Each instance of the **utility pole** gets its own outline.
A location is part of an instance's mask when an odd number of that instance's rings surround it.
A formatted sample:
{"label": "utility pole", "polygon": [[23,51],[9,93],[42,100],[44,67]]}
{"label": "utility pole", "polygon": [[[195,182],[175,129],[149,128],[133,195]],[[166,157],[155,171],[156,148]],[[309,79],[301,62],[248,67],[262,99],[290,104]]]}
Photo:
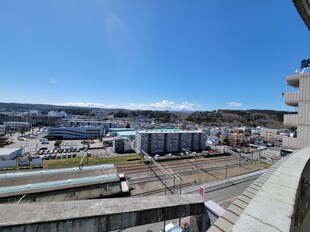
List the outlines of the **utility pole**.
{"label": "utility pole", "polygon": [[261,151],[259,151],[259,166],[261,170]]}
{"label": "utility pole", "polygon": [[166,180],[164,181],[165,185],[165,194],[166,196],[167,185],[166,184]]}
{"label": "utility pole", "polygon": [[225,163],[225,179],[227,179],[227,163]]}
{"label": "utility pole", "polygon": [[[176,178],[179,180],[179,188],[180,186],[179,190],[180,196],[181,194],[181,183],[182,179],[180,175],[178,174],[176,174],[175,177]],[[179,226],[181,226],[181,217],[179,217]]]}
{"label": "utility pole", "polygon": [[175,194],[175,178],[176,178],[175,174],[173,174],[173,194]]}

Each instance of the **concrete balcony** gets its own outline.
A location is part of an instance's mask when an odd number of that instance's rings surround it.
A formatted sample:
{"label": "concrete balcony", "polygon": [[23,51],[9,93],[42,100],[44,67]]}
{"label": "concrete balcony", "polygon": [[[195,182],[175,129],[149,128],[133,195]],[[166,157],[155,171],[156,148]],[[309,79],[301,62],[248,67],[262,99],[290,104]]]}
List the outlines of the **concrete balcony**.
{"label": "concrete balcony", "polygon": [[298,103],[300,99],[300,96],[299,91],[295,91],[293,92],[289,92],[285,93],[285,104],[286,104],[290,106],[294,106],[294,107],[298,106]]}
{"label": "concrete balcony", "polygon": [[298,88],[299,88],[299,75],[296,75],[292,76],[288,76],[286,79],[286,84],[293,87]]}
{"label": "concrete balcony", "polygon": [[283,137],[282,144],[283,147],[293,149],[298,149],[300,148],[299,144],[298,140],[299,141],[296,137]]}
{"label": "concrete balcony", "polygon": [[283,124],[289,126],[297,126],[298,122],[298,114],[285,114],[284,116],[284,120]]}

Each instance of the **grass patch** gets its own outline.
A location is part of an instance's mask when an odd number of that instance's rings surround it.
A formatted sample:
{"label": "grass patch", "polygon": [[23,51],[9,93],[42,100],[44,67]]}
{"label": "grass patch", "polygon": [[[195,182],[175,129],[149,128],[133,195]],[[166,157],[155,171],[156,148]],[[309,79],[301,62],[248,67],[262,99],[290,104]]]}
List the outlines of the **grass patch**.
{"label": "grass patch", "polygon": [[[142,163],[142,156],[135,154],[134,155],[124,156],[113,157],[107,158],[102,158],[88,157],[88,165],[109,164],[113,163],[114,164],[125,164],[130,163],[128,164]],[[54,159],[56,160],[44,160],[43,163],[44,168],[51,168],[68,167],[74,167],[78,166],[81,160],[81,157],[75,157],[77,158],[58,159],[60,160]],[[87,165],[87,160],[85,157],[84,161],[84,165]]]}

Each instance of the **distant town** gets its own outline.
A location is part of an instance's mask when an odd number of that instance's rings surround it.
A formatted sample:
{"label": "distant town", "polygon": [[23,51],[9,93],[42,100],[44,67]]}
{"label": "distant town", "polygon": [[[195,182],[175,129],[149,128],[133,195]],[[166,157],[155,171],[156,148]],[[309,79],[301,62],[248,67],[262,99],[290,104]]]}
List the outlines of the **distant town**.
{"label": "distant town", "polygon": [[[1,186],[0,203],[21,202],[25,203],[82,200],[112,197],[164,195],[198,192],[202,184],[234,177],[247,180],[249,185],[257,177],[258,173],[294,151],[282,146],[282,138],[296,137],[296,129],[285,128],[282,123],[284,113],[290,116],[291,112],[260,110],[240,111],[222,110],[207,112],[180,112],[113,109],[98,109],[41,105],[1,103],[0,120],[0,168],[3,172],[0,176]],[[235,195],[234,190],[231,196],[215,195],[213,199],[224,208],[230,205]],[[203,188],[203,194],[207,191]]]}
{"label": "distant town", "polygon": [[[22,103],[0,103],[0,231],[66,231],[83,232],[87,231],[142,232],[310,231],[310,57],[301,57],[301,67],[284,79],[289,90],[281,94],[285,105],[292,107],[290,112],[262,109],[238,110],[219,109],[208,111],[191,111],[187,109],[201,109],[200,104],[185,102],[180,104],[165,100],[155,104],[133,104],[120,106],[95,103],[62,103],[66,105],[98,106],[85,107]],[[224,99],[237,100],[226,103],[230,107],[246,107],[253,105],[273,106],[275,83],[270,81],[290,66],[291,60],[306,55],[304,47],[299,45],[308,40],[298,26],[297,13],[310,32],[310,0],[293,0],[290,7],[285,1],[263,4],[257,1],[244,7],[235,3],[214,4],[201,1],[202,5],[180,2],[176,3],[141,1],[134,6],[118,1],[98,2],[94,4],[74,3],[38,5],[27,2],[25,6],[6,3],[3,8],[5,43],[3,72],[3,99],[37,99],[61,99],[65,96],[82,102],[86,99],[111,101],[134,95],[134,99],[152,100],[155,95],[173,96],[177,101],[193,94],[192,98],[211,103],[210,96],[214,96],[215,105],[223,105]],[[106,85],[111,78],[117,79],[116,88]],[[13,77],[16,96],[11,96],[12,84]],[[40,90],[32,96],[28,95],[29,89]],[[144,110],[153,109],[184,109],[179,111],[159,110]],[[232,61],[222,65],[223,58]],[[288,11],[289,7],[293,8],[295,16]],[[112,106],[117,109],[98,108]],[[277,65],[270,60],[280,60]]]}
{"label": "distant town", "polygon": [[[44,110],[33,109],[29,110],[17,109],[12,110],[2,109],[0,113],[0,143],[3,148],[16,141],[32,141],[40,137],[37,143],[28,142],[23,148],[23,156],[35,157],[39,156],[43,159],[58,159],[63,156],[43,155],[41,151],[48,144],[61,145],[53,147],[47,152],[55,154],[59,147],[63,147],[67,140],[85,140],[83,147],[89,141],[95,140],[106,146],[111,146],[111,151],[118,154],[131,152],[141,154],[142,150],[153,156],[155,155],[162,156],[170,154],[198,151],[211,150],[211,146],[227,146],[245,150],[257,146],[280,151],[283,137],[296,137],[296,129],[285,128],[282,124],[284,111],[237,111],[223,110],[208,112],[197,112],[189,113],[162,111],[143,111],[113,110],[78,108],[73,107],[66,110],[48,110],[48,104]],[[268,123],[274,125],[275,128],[265,127]],[[81,148],[75,144],[74,148]],[[30,147],[30,143],[35,145]],[[200,121],[195,118],[199,117]]]}

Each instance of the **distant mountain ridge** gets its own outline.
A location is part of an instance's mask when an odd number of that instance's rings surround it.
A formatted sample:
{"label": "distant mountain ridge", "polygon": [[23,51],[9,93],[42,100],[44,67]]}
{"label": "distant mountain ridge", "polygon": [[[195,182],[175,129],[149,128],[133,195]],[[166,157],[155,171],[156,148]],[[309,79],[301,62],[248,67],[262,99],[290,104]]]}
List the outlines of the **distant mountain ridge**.
{"label": "distant mountain ridge", "polygon": [[258,126],[263,126],[271,128],[283,128],[283,114],[292,114],[293,112],[270,110],[222,110],[186,112],[171,111],[141,110],[113,109],[94,108],[71,106],[61,106],[46,104],[15,103],[4,103],[0,102],[0,110],[5,111],[17,111],[38,110],[44,113],[46,113],[51,110],[65,111],[70,114],[79,115],[85,115],[92,116],[92,111],[94,110],[104,112],[102,119],[128,118],[133,119],[137,119],[141,117],[151,119],[158,123],[185,123],[190,122],[205,126],[240,126],[244,125],[253,127]]}

